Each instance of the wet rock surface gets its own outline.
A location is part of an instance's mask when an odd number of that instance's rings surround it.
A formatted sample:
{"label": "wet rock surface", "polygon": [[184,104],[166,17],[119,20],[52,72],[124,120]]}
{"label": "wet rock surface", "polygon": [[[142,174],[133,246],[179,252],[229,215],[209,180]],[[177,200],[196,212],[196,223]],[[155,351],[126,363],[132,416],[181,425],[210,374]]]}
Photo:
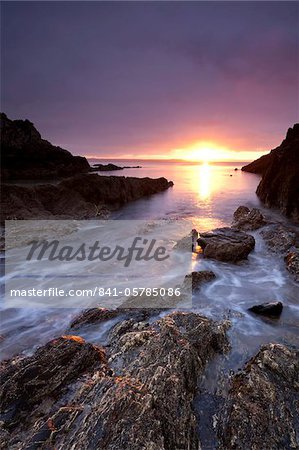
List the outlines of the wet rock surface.
{"label": "wet rock surface", "polygon": [[207,233],[201,233],[198,242],[199,246],[203,249],[203,253],[204,257],[218,260],[226,262],[237,262],[247,258],[248,254],[254,249],[255,241],[253,237],[241,231],[226,227],[224,228],[219,228]]}
{"label": "wet rock surface", "polygon": [[255,305],[249,308],[249,312],[250,311],[258,315],[261,315],[269,317],[278,317],[281,315],[283,308],[283,304],[280,302],[267,302],[269,303],[264,303],[259,305]]}
{"label": "wet rock surface", "polygon": [[292,230],[280,224],[275,224],[265,227],[265,229],[261,230],[261,234],[268,248],[274,252],[279,253],[285,254],[292,246],[296,244],[298,237],[297,239],[296,233]]}
{"label": "wet rock surface", "polygon": [[1,421],[10,429],[17,425],[18,421],[25,420],[28,413],[34,409],[35,405],[59,394],[62,388],[80,376],[84,372],[100,366],[105,360],[105,355],[104,350],[89,343],[85,342],[81,337],[67,335],[51,341],[37,350],[33,356],[6,361],[2,364],[1,377],[0,402],[1,406]]}
{"label": "wet rock surface", "polygon": [[174,185],[163,177],[157,179],[145,178],[102,176],[95,174],[85,174],[72,177],[65,180],[56,185],[47,184],[28,186],[29,187],[7,184],[2,185],[1,198],[1,203],[2,219],[53,219],[57,218],[66,219],[72,218],[77,219],[83,219],[101,217],[101,211],[109,209],[116,209],[125,203],[163,191]]}
{"label": "wet rock surface", "polygon": [[266,220],[260,210],[256,208],[249,209],[248,207],[244,206],[240,206],[234,213],[233,217],[232,228],[233,228],[245,231],[252,231],[258,229],[262,227],[266,224]]}
{"label": "wet rock surface", "polygon": [[107,321],[118,317],[124,319],[132,318],[136,321],[143,321],[148,320],[150,317],[161,314],[161,310],[148,308],[149,309],[131,308],[130,309],[124,308],[110,309],[97,307],[85,310],[77,316],[72,320],[70,325],[70,329],[77,329],[87,325],[94,324],[100,324]]}
{"label": "wet rock surface", "polygon": [[[198,449],[199,445],[192,403],[197,387],[197,382],[204,369],[206,362],[216,354],[226,351],[228,347],[226,333],[229,323],[216,323],[197,314],[177,312],[164,317],[150,325],[147,321],[140,322],[130,319],[119,323],[112,329],[108,351],[108,361],[94,357],[99,366],[86,377],[84,382],[72,384],[67,395],[61,396],[58,390],[50,408],[43,408],[37,404],[35,412],[27,411],[26,427],[19,423],[12,429],[5,425],[2,432],[7,448],[31,449],[36,448],[71,448],[76,449],[89,448],[138,450],[142,448],[158,450],[186,449]],[[44,384],[32,383],[35,401],[45,395]],[[68,379],[62,375],[51,390],[53,392]],[[39,373],[43,373],[49,363],[45,361],[39,365]],[[71,359],[71,364],[79,364],[75,354]],[[7,362],[7,370],[12,370],[11,362]],[[46,345],[38,351],[45,353]],[[70,363],[66,357],[65,364],[68,368]],[[32,375],[28,373],[28,379],[32,380]],[[31,393],[27,383],[27,394]],[[36,355],[30,358],[38,360]]]}
{"label": "wet rock surface", "polygon": [[11,120],[3,113],[1,113],[1,168],[3,178],[7,180],[24,179],[43,179],[61,177],[68,177],[77,173],[84,173],[90,170],[89,164],[85,158],[80,156],[74,156],[66,150],[53,145],[49,142],[41,138],[40,134],[34,126],[29,120]]}
{"label": "wet rock surface", "polygon": [[219,416],[218,434],[221,444],[219,449],[224,450],[234,449],[239,450],[251,449],[278,450],[286,450],[298,448],[299,444],[297,413],[297,408],[299,397],[299,356],[298,352],[280,344],[268,344],[261,348],[257,355],[248,362],[242,372],[233,377],[230,391],[224,407]]}
{"label": "wet rock surface", "polygon": [[191,280],[192,291],[194,292],[199,290],[203,283],[206,283],[212,281],[216,278],[216,275],[211,271],[194,271],[191,273],[185,276],[185,282],[190,282]]}
{"label": "wet rock surface", "polygon": [[299,282],[299,249],[293,249],[295,250],[291,251],[286,255],[285,260],[287,270],[293,275],[296,282]]}

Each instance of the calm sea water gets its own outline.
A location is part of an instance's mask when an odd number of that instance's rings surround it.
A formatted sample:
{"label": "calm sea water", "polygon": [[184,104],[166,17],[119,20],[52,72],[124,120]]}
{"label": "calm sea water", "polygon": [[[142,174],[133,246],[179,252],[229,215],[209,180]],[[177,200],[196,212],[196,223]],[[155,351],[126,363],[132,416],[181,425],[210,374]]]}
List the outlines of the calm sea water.
{"label": "calm sea water", "polygon": [[[260,178],[259,176],[246,173],[240,170],[244,163],[224,163],[216,165],[187,163],[181,162],[141,161],[142,168],[136,169],[125,169],[121,171],[100,172],[104,175],[147,177],[155,178],[164,177],[174,182],[174,187],[149,198],[139,200],[126,206],[114,214],[114,218],[128,219],[142,219],[147,218],[151,219],[168,218],[192,218],[201,230],[207,230],[213,227],[231,223],[232,212],[241,204],[255,206],[259,204],[255,191]],[[137,161],[123,160],[113,162],[121,166],[135,166]],[[97,163],[94,159],[90,163]],[[233,170],[238,167],[238,171]],[[110,161],[102,161],[105,163]]]}
{"label": "calm sea water", "polygon": [[[254,232],[256,247],[247,261],[234,265],[193,257],[193,270],[213,270],[217,276],[215,281],[206,285],[194,298],[193,310],[216,319],[229,318],[232,324],[230,332],[232,351],[223,364],[231,370],[238,367],[255,352],[262,343],[271,342],[286,342],[292,345],[298,342],[298,321],[299,316],[298,289],[286,270],[282,258],[268,251],[258,232]],[[240,170],[242,163],[212,165],[147,161],[138,162],[143,168],[102,173],[106,175],[146,177],[156,178],[163,176],[174,182],[174,186],[166,191],[134,202],[113,213],[112,219],[153,219],[178,218],[186,220],[186,235],[194,226],[201,232],[217,227],[230,225],[233,213],[239,205],[260,206],[255,191],[260,177]],[[7,309],[2,310],[2,358],[6,358],[19,352],[31,353],[33,349],[65,331],[71,319],[77,311],[18,309]],[[247,309],[254,304],[274,300],[283,300],[284,310],[280,319],[276,321],[263,320],[248,313]],[[83,333],[84,337],[93,342],[102,343],[111,324],[96,326]],[[136,165],[135,161],[115,161],[119,165]],[[268,211],[266,212],[275,216],[275,220],[286,220],[279,215]]]}

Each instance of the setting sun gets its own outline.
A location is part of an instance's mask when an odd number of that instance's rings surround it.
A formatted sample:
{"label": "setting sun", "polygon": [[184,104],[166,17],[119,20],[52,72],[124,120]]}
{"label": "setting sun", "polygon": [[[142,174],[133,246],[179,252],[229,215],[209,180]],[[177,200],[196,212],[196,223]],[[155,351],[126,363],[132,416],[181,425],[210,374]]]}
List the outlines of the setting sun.
{"label": "setting sun", "polygon": [[199,142],[194,144],[188,148],[182,149],[174,149],[174,155],[179,158],[189,161],[197,161],[206,163],[214,161],[224,160],[230,158],[230,152],[227,148],[219,146],[211,142]]}

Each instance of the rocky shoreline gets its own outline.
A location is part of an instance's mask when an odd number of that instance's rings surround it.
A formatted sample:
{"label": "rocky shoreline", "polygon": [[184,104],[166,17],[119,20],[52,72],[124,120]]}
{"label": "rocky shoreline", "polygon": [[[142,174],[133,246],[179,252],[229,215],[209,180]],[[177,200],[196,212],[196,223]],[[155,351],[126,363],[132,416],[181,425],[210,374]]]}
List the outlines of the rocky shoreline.
{"label": "rocky shoreline", "polygon": [[[199,418],[194,405],[208,365],[230,355],[233,321],[226,319],[216,321],[194,312],[135,308],[110,309],[90,308],[73,316],[64,332],[37,349],[31,356],[20,354],[1,362],[0,409],[0,448],[12,450],[54,449],[153,450],[205,450],[198,429]],[[6,182],[2,187],[2,219],[71,219],[106,218],[110,211],[130,202],[168,189],[174,184],[164,178],[159,179],[90,175],[90,167],[85,158],[76,157],[44,140],[29,121],[12,121],[1,115],[4,126],[4,178]],[[227,381],[230,389],[222,394],[222,403],[215,410],[212,426],[217,437],[217,447],[222,450],[286,450],[299,447],[299,432],[296,414],[299,397],[299,379],[298,350],[290,344],[267,341],[236,373],[231,373]],[[290,279],[299,282],[299,233],[296,227],[272,221],[258,209],[241,206],[235,212],[231,226],[219,228],[199,235],[197,242],[201,251],[199,258],[231,266],[231,272],[240,264],[248,264],[247,259],[255,249],[257,236],[262,239],[264,244],[284,262]],[[273,325],[283,311],[284,304],[271,298],[267,303],[257,304],[254,297],[249,311],[256,321],[266,319]],[[198,295],[206,284],[217,282],[217,275],[211,270],[200,270],[186,275],[185,281],[192,284],[192,291]],[[274,151],[273,161],[280,160],[282,167],[296,144],[298,127],[289,133],[282,150]],[[108,337],[101,346],[83,338],[85,329],[93,327],[99,331],[106,326]],[[291,199],[285,210],[283,204],[272,203],[295,220],[297,199],[289,184],[282,191]],[[272,177],[276,162],[269,162],[272,156],[256,164],[263,175],[261,190],[270,185],[266,177]],[[44,179],[42,184],[21,185],[16,182],[19,177],[30,181]],[[177,244],[191,252],[191,235]],[[200,407],[205,410],[204,398],[199,397]],[[52,177],[56,179],[55,183],[45,182]],[[273,197],[277,191],[274,182]],[[290,171],[289,183],[294,174]]]}
{"label": "rocky shoreline", "polygon": [[[0,395],[1,403],[1,448],[18,449],[75,448],[73,449],[92,448],[128,450],[141,448],[159,450],[202,449],[197,429],[198,418],[193,404],[208,364],[219,355],[228,355],[230,351],[230,320],[214,321],[194,312],[180,311],[165,313],[158,309],[111,309],[93,308],[74,316],[65,333],[37,349],[32,356],[19,355],[2,362],[2,371]],[[223,402],[215,412],[214,423],[219,448],[225,450],[256,448],[287,450],[299,445],[296,417],[296,404],[299,400],[299,367],[298,350],[278,342],[265,345],[235,374],[230,377],[228,390]],[[221,259],[236,265],[235,255],[242,245],[248,249],[248,238],[253,236],[247,233],[257,230],[269,245],[283,257],[291,250],[298,249],[298,235],[285,227],[285,242],[279,247],[274,242],[280,242],[281,229],[275,230],[261,211],[242,206],[235,212],[232,226],[206,233],[199,244],[205,243],[202,258]],[[110,323],[107,341],[102,346],[89,343],[81,335],[87,327],[100,328]],[[203,283],[210,283],[218,279],[212,271],[190,273],[193,291],[199,291]],[[212,238],[212,252],[204,252]],[[239,236],[237,240],[231,238],[232,234]],[[223,245],[228,252],[224,257]],[[247,251],[241,255],[246,260]]]}
{"label": "rocky shoreline", "polygon": [[[197,389],[207,363],[218,354],[229,352],[229,342],[227,334],[230,325],[228,321],[216,322],[194,313],[175,312],[160,318],[158,314],[153,322],[139,316],[121,320],[111,329],[107,345],[103,347],[90,344],[78,335],[67,334],[57,338],[40,348],[30,357],[18,356],[2,363],[1,414],[1,448],[17,449],[50,448],[71,448],[132,449],[149,448],[158,450],[195,449],[201,448],[196,428],[196,419],[193,404]],[[263,347],[230,382],[230,389],[223,407],[218,411],[217,432],[221,449],[270,448],[284,449],[295,448],[299,441],[296,432],[296,402],[299,398],[298,385],[298,352],[282,344],[270,344]],[[106,311],[103,319],[99,313],[99,327],[109,316]]]}
{"label": "rocky shoreline", "polygon": [[111,210],[114,210],[129,202],[164,191],[173,186],[172,182],[162,177],[157,179],[109,176],[102,176],[95,174],[83,174],[68,178],[56,184],[41,184],[28,186],[13,184],[3,184],[1,195],[1,212],[2,220],[17,219],[81,219],[106,218]]}
{"label": "rocky shoreline", "polygon": [[81,219],[106,218],[111,210],[115,210],[126,203],[164,191],[174,184],[162,177],[157,179],[129,177],[101,176],[90,172],[98,171],[119,170],[124,168],[111,164],[105,165],[99,164],[92,169],[85,157],[74,156],[66,150],[56,146],[41,138],[40,134],[29,120],[10,120],[5,114],[1,112],[1,170],[3,183],[1,187],[1,221],[13,219]]}

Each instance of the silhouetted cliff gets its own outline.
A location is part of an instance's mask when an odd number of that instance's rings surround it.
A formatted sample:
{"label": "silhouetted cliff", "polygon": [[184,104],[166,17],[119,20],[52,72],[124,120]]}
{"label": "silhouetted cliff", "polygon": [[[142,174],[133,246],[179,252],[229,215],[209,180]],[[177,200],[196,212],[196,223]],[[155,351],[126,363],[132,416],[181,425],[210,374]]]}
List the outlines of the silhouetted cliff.
{"label": "silhouetted cliff", "polygon": [[299,221],[299,125],[298,123],[288,130],[286,137],[282,142],[280,146],[274,149],[268,154],[246,166],[241,170],[257,173],[262,173],[262,179],[258,185],[256,193],[260,199],[266,206],[279,209],[284,214],[294,220]]}
{"label": "silhouetted cliff", "polygon": [[11,120],[3,113],[1,113],[1,155],[2,175],[4,179],[45,179],[68,176],[80,173],[85,173],[91,170],[86,158],[79,156],[73,156],[69,151],[53,145],[49,142],[41,138],[40,134],[29,120]]}

